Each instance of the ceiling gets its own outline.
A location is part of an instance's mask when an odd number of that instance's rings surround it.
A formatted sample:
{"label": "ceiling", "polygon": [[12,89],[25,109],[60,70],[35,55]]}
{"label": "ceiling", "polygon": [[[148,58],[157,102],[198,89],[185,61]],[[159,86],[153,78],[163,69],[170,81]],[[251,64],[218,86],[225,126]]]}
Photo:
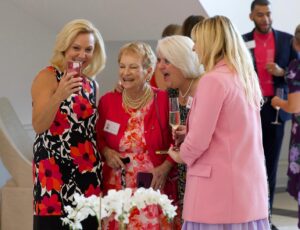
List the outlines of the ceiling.
{"label": "ceiling", "polygon": [[133,40],[137,39],[142,40],[155,40],[159,38],[162,30],[167,25],[171,23],[181,24],[186,17],[192,14],[199,14],[207,16],[207,14],[198,0],[110,0],[5,0],[19,8],[31,17],[38,21],[55,33],[57,33],[64,24],[69,21],[76,18],[85,18],[91,20],[101,32],[105,40]]}

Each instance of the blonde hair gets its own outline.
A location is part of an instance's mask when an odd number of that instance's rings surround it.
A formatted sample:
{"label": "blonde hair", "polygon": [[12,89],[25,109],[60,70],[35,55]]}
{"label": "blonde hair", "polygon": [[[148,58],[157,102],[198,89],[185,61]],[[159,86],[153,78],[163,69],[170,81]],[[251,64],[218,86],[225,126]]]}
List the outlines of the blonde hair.
{"label": "blonde hair", "polygon": [[262,95],[257,75],[254,68],[251,56],[240,34],[228,18],[224,16],[217,16],[203,20],[195,26],[192,31],[192,37],[198,47],[198,51],[206,72],[208,72],[212,70],[218,62],[224,59],[232,71],[236,72],[244,90],[247,101],[258,108],[262,105]]}
{"label": "blonde hair", "polygon": [[173,35],[159,40],[156,51],[162,55],[173,65],[179,69],[180,69],[182,73],[185,78],[198,78],[203,71],[202,65],[200,65],[197,54],[193,50],[194,42],[188,37],[180,35]]}
{"label": "blonde hair", "polygon": [[104,43],[103,39],[100,33],[96,27],[89,21],[84,19],[78,19],[68,22],[57,35],[52,57],[50,60],[51,64],[60,69],[60,71],[64,71],[65,67],[65,52],[71,45],[79,34],[83,34],[87,33],[89,34],[93,34],[95,40],[93,56],[91,62],[83,71],[84,74],[89,77],[93,77],[104,69],[106,61],[106,55]]}
{"label": "blonde hair", "polygon": [[151,68],[151,72],[149,74],[151,77],[153,73],[156,63],[156,57],[150,45],[146,43],[137,41],[138,42],[132,42],[128,43],[121,47],[118,57],[118,63],[120,63],[121,58],[123,54],[128,53],[136,54],[142,58],[142,65],[144,70]]}

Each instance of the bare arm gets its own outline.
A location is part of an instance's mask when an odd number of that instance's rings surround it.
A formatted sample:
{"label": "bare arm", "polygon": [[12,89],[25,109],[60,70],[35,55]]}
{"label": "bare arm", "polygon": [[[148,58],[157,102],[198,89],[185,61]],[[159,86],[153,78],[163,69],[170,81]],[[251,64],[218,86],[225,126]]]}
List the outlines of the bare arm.
{"label": "bare arm", "polygon": [[300,92],[295,92],[297,93],[292,93],[288,94],[288,100],[283,100],[276,96],[272,98],[272,102],[271,102],[273,107],[279,106],[277,107],[279,107],[285,111],[291,113],[299,113],[300,111]]}
{"label": "bare arm", "polygon": [[48,129],[51,125],[62,101],[69,97],[73,93],[79,90],[82,83],[81,82],[82,79],[79,77],[75,78],[71,77],[77,73],[75,72],[71,72],[63,76],[60,82],[57,82],[55,74],[49,70],[45,69],[39,73],[36,77],[33,82],[31,91],[32,97],[32,121],[33,127],[36,133],[41,133]]}

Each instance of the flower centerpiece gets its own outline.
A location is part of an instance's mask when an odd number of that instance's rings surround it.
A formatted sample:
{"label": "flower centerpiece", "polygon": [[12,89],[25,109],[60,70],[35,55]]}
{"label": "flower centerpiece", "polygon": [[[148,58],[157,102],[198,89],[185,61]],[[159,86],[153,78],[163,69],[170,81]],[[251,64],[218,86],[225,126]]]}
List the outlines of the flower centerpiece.
{"label": "flower centerpiece", "polygon": [[64,208],[67,214],[67,217],[62,218],[64,225],[69,225],[72,230],[82,229],[81,221],[85,219],[90,215],[92,216],[96,216],[100,224],[100,220],[114,214],[115,220],[119,222],[120,226],[123,226],[129,223],[129,217],[131,212],[135,207],[139,210],[143,209],[149,205],[159,205],[161,208],[163,213],[168,219],[170,222],[176,215],[176,211],[177,207],[173,205],[171,200],[165,195],[160,193],[160,190],[156,191],[151,188],[147,189],[143,188],[139,188],[135,190],[129,188],[125,188],[127,189],[116,191],[118,190],[109,190],[107,195],[101,198],[94,195],[88,197],[84,197],[84,195],[75,194],[74,197],[73,207],[67,206]]}

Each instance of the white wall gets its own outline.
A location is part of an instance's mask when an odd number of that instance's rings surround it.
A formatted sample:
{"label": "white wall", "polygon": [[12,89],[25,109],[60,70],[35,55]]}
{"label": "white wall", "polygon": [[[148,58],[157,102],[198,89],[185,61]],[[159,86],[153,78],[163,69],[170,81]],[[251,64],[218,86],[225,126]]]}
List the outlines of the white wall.
{"label": "white wall", "polygon": [[[0,37],[0,47],[1,52],[0,59],[0,78],[1,82],[0,87],[0,97],[4,96],[8,97],[20,118],[22,123],[28,128],[31,123],[31,105],[30,88],[32,80],[37,72],[47,61],[51,51],[50,49],[54,35],[48,31],[46,27],[34,19],[27,15],[21,10],[17,8],[8,1],[1,0],[0,5],[0,26],[1,30]],[[0,162],[0,188],[9,177],[9,175]]]}
{"label": "white wall", "polygon": [[0,70],[1,81],[0,92],[0,96],[7,96],[11,101],[18,114],[23,116],[20,117],[23,124],[31,124],[31,111],[30,88],[33,77],[34,77],[39,69],[47,62],[51,52],[51,47],[54,37],[53,33],[49,32],[47,28],[13,5],[8,1],[1,1],[0,6],[0,26],[1,30],[0,37],[0,45],[1,49],[0,62],[1,67]]}

